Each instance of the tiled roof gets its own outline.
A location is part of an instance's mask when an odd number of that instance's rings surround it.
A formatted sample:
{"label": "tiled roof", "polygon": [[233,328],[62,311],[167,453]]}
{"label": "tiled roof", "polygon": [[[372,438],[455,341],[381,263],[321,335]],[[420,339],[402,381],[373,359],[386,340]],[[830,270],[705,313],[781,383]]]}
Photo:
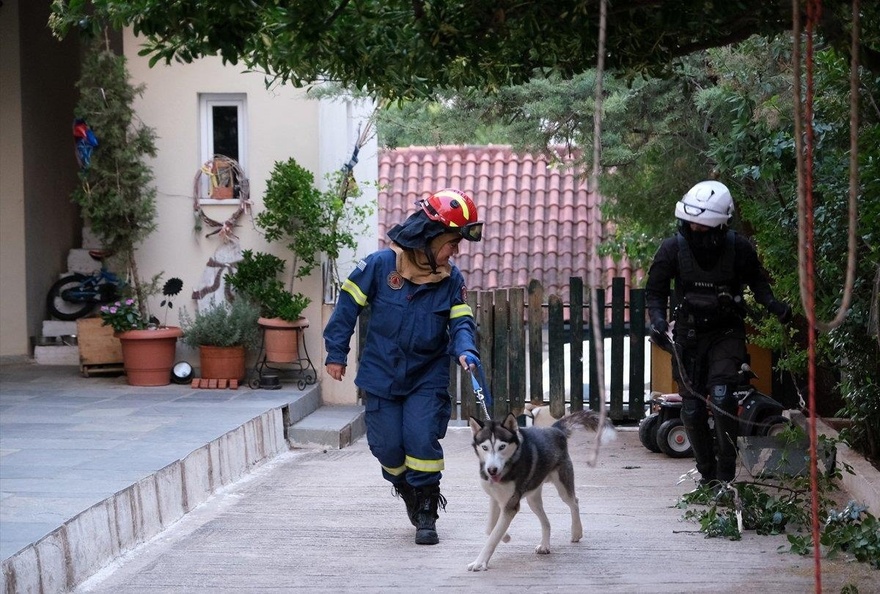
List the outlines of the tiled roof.
{"label": "tiled roof", "polygon": [[[585,286],[589,284],[588,241],[595,241],[607,232],[607,223],[600,231],[596,194],[587,190],[586,181],[579,181],[575,169],[568,167],[550,167],[546,157],[516,154],[507,146],[442,146],[438,147],[410,147],[382,151],[379,160],[379,246],[388,245],[387,231],[414,211],[414,202],[434,191],[448,187],[460,188],[472,197],[485,224],[482,241],[478,243],[462,242],[460,254],[453,260],[464,273],[470,290],[481,290],[525,286],[534,278],[542,282],[546,297],[554,293],[567,303],[570,276],[583,277]],[[610,291],[611,279],[617,275],[630,279],[632,269],[625,257],[618,263],[608,256],[600,259],[605,271],[605,288]]]}

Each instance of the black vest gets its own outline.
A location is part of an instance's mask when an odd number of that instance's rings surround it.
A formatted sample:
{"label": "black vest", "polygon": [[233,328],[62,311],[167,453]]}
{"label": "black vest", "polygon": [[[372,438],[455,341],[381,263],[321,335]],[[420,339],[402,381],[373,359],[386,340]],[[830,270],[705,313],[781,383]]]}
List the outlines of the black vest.
{"label": "black vest", "polygon": [[719,260],[711,270],[705,270],[699,266],[687,241],[681,233],[677,233],[679,271],[676,280],[676,294],[679,300],[674,315],[677,322],[702,327],[709,327],[723,324],[733,317],[741,321],[743,315],[742,286],[737,280],[734,266],[735,254],[735,233],[729,229],[725,236],[725,243]]}

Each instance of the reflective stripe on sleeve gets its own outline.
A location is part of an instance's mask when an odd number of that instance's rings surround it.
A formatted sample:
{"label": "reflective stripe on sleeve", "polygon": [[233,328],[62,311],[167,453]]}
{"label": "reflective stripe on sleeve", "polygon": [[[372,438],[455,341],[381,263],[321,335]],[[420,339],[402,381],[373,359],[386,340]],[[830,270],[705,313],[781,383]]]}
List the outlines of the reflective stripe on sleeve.
{"label": "reflective stripe on sleeve", "polygon": [[460,317],[468,316],[473,317],[473,313],[472,309],[469,305],[465,304],[460,304],[452,306],[450,313],[450,319],[454,319]]}
{"label": "reflective stripe on sleeve", "polygon": [[342,290],[348,293],[358,305],[362,307],[366,305],[367,301],[367,297],[356,284],[349,279],[346,279],[342,286]]}

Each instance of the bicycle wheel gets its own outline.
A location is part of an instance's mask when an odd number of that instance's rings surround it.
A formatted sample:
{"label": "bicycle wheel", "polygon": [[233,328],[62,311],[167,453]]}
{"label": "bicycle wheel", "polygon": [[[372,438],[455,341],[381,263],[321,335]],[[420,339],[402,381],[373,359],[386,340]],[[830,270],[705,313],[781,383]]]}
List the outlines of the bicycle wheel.
{"label": "bicycle wheel", "polygon": [[90,313],[94,307],[95,303],[77,303],[69,302],[62,298],[62,293],[66,290],[76,287],[89,276],[78,273],[74,273],[63,277],[52,285],[47,296],[47,306],[49,314],[54,318],[65,321],[71,321],[76,320]]}

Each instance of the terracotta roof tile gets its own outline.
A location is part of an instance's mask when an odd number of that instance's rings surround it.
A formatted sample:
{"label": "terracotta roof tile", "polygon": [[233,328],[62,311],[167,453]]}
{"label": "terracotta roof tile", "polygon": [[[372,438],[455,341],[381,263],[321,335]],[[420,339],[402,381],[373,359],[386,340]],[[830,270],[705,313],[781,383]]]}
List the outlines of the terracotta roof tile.
{"label": "terracotta roof tile", "polygon": [[[597,241],[611,229],[610,224],[597,225],[598,207],[596,197],[570,167],[550,167],[544,156],[514,153],[509,146],[472,146],[411,147],[381,151],[379,166],[379,245],[388,245],[387,231],[414,211],[414,201],[444,187],[457,187],[471,195],[485,223],[483,241],[477,243],[461,242],[462,250],[454,261],[464,271],[470,290],[486,290],[528,285],[532,278],[542,281],[546,295],[557,294],[567,303],[570,277],[579,276],[589,283],[587,247],[590,241]],[[610,290],[611,278],[622,276],[628,279],[635,272],[625,257],[616,262],[610,256],[599,259],[605,270],[605,288]]]}

